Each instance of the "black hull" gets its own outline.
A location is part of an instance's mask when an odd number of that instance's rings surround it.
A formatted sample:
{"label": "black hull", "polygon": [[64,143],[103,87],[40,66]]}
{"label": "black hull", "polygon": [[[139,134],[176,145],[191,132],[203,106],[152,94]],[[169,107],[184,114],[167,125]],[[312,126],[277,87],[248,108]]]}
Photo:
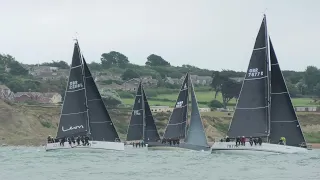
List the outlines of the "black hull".
{"label": "black hull", "polygon": [[179,147],[181,149],[185,149],[197,151],[209,151],[210,149],[209,145],[208,147],[193,145],[192,144],[180,143],[179,145],[175,145],[163,144],[160,142],[149,142],[148,145],[148,150],[149,148],[152,149],[160,149],[167,150],[165,149],[171,150],[176,148],[178,151]]}

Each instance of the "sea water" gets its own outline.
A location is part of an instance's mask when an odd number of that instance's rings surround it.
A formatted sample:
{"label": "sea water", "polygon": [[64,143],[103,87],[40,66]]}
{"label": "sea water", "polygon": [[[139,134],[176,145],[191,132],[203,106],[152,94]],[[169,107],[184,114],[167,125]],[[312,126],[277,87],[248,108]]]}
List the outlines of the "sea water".
{"label": "sea water", "polygon": [[149,151],[145,149],[135,148],[123,151],[87,152],[75,152],[66,150],[50,152],[45,152],[42,147],[0,147],[0,180],[106,180],[210,180],[296,180],[316,180],[320,179],[320,150],[311,150],[308,154],[256,155],[238,155],[234,154],[230,155],[221,153],[217,154],[211,154],[207,152],[195,152]]}

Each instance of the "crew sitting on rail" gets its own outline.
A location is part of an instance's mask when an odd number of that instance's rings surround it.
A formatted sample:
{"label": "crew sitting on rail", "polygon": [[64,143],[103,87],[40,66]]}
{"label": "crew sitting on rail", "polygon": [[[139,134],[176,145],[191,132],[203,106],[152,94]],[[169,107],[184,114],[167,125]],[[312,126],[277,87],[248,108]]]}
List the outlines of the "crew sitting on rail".
{"label": "crew sitting on rail", "polygon": [[85,145],[89,146],[90,145],[89,141],[89,137],[87,136],[85,136],[84,140],[85,138]]}
{"label": "crew sitting on rail", "polygon": [[259,136],[257,141],[260,146],[262,145],[262,138],[260,137]]}
{"label": "crew sitting on rail", "polygon": [[240,145],[241,144],[240,137],[239,135],[236,139],[236,146]]}
{"label": "crew sitting on rail", "polygon": [[226,138],[226,142],[230,142],[230,139],[227,135]]}
{"label": "crew sitting on rail", "polygon": [[252,136],[250,136],[249,141],[249,142],[252,147],[253,143],[253,139]]}
{"label": "crew sitting on rail", "polygon": [[51,136],[50,134],[47,139],[48,143],[54,143],[54,140]]}
{"label": "crew sitting on rail", "polygon": [[286,145],[286,141],[285,137],[281,137],[279,140],[279,144],[284,145]]}
{"label": "crew sitting on rail", "polygon": [[241,145],[244,146],[245,146],[246,140],[245,136],[242,136],[241,139]]}

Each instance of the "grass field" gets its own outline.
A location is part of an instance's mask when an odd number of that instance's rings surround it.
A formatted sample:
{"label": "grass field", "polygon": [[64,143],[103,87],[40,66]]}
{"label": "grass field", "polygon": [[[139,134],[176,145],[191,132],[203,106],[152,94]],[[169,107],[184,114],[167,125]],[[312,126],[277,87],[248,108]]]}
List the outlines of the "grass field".
{"label": "grass field", "polygon": [[[158,105],[167,106],[174,106],[175,103],[178,95],[178,91],[177,93],[167,94],[162,94],[158,95],[151,100],[148,100],[149,104],[154,106]],[[212,91],[207,91],[203,92],[196,92],[196,96],[200,107],[207,107],[207,103],[211,101],[214,97],[214,92]],[[310,98],[292,98],[293,105],[296,106],[319,106],[319,104],[314,104],[312,99]],[[134,100],[133,98],[122,98],[123,103],[125,104],[132,105]],[[221,94],[218,94],[217,99],[221,102],[222,102],[222,98]],[[228,103],[232,104],[235,104],[237,100],[233,99]]]}

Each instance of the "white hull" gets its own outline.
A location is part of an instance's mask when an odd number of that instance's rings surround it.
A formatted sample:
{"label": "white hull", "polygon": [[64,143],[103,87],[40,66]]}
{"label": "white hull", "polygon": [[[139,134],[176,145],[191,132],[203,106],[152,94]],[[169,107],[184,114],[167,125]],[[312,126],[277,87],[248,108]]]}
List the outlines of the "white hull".
{"label": "white hull", "polygon": [[139,147],[140,146],[136,147],[130,144],[126,144],[128,145],[125,145],[125,149],[142,149],[146,150],[148,147],[146,143],[146,146],[142,147],[141,146]]}
{"label": "white hull", "polygon": [[216,142],[211,146],[211,151],[212,153],[217,152],[221,152],[240,153],[247,153],[251,154],[258,153],[271,154],[278,153],[285,154],[304,153],[308,153],[308,150],[304,148],[291,146],[282,145],[276,144],[262,143],[261,147],[259,144],[251,146],[247,141],[245,146],[241,146],[241,145],[236,146],[235,142]]}
{"label": "white hull", "polygon": [[90,141],[90,145],[88,146],[81,146],[83,145],[78,146],[77,144],[73,144],[72,142],[71,147],[67,141],[66,143],[65,141],[64,146],[60,146],[60,144],[59,142],[55,143],[50,143],[45,146],[46,151],[59,150],[79,150],[88,151],[95,150],[93,151],[99,150],[97,151],[106,150],[116,150],[123,151],[124,149],[124,143],[120,142],[116,142],[98,141]]}
{"label": "white hull", "polygon": [[149,149],[147,150],[155,150],[170,151],[190,151],[189,149],[181,148],[177,146],[152,146],[147,148]]}

